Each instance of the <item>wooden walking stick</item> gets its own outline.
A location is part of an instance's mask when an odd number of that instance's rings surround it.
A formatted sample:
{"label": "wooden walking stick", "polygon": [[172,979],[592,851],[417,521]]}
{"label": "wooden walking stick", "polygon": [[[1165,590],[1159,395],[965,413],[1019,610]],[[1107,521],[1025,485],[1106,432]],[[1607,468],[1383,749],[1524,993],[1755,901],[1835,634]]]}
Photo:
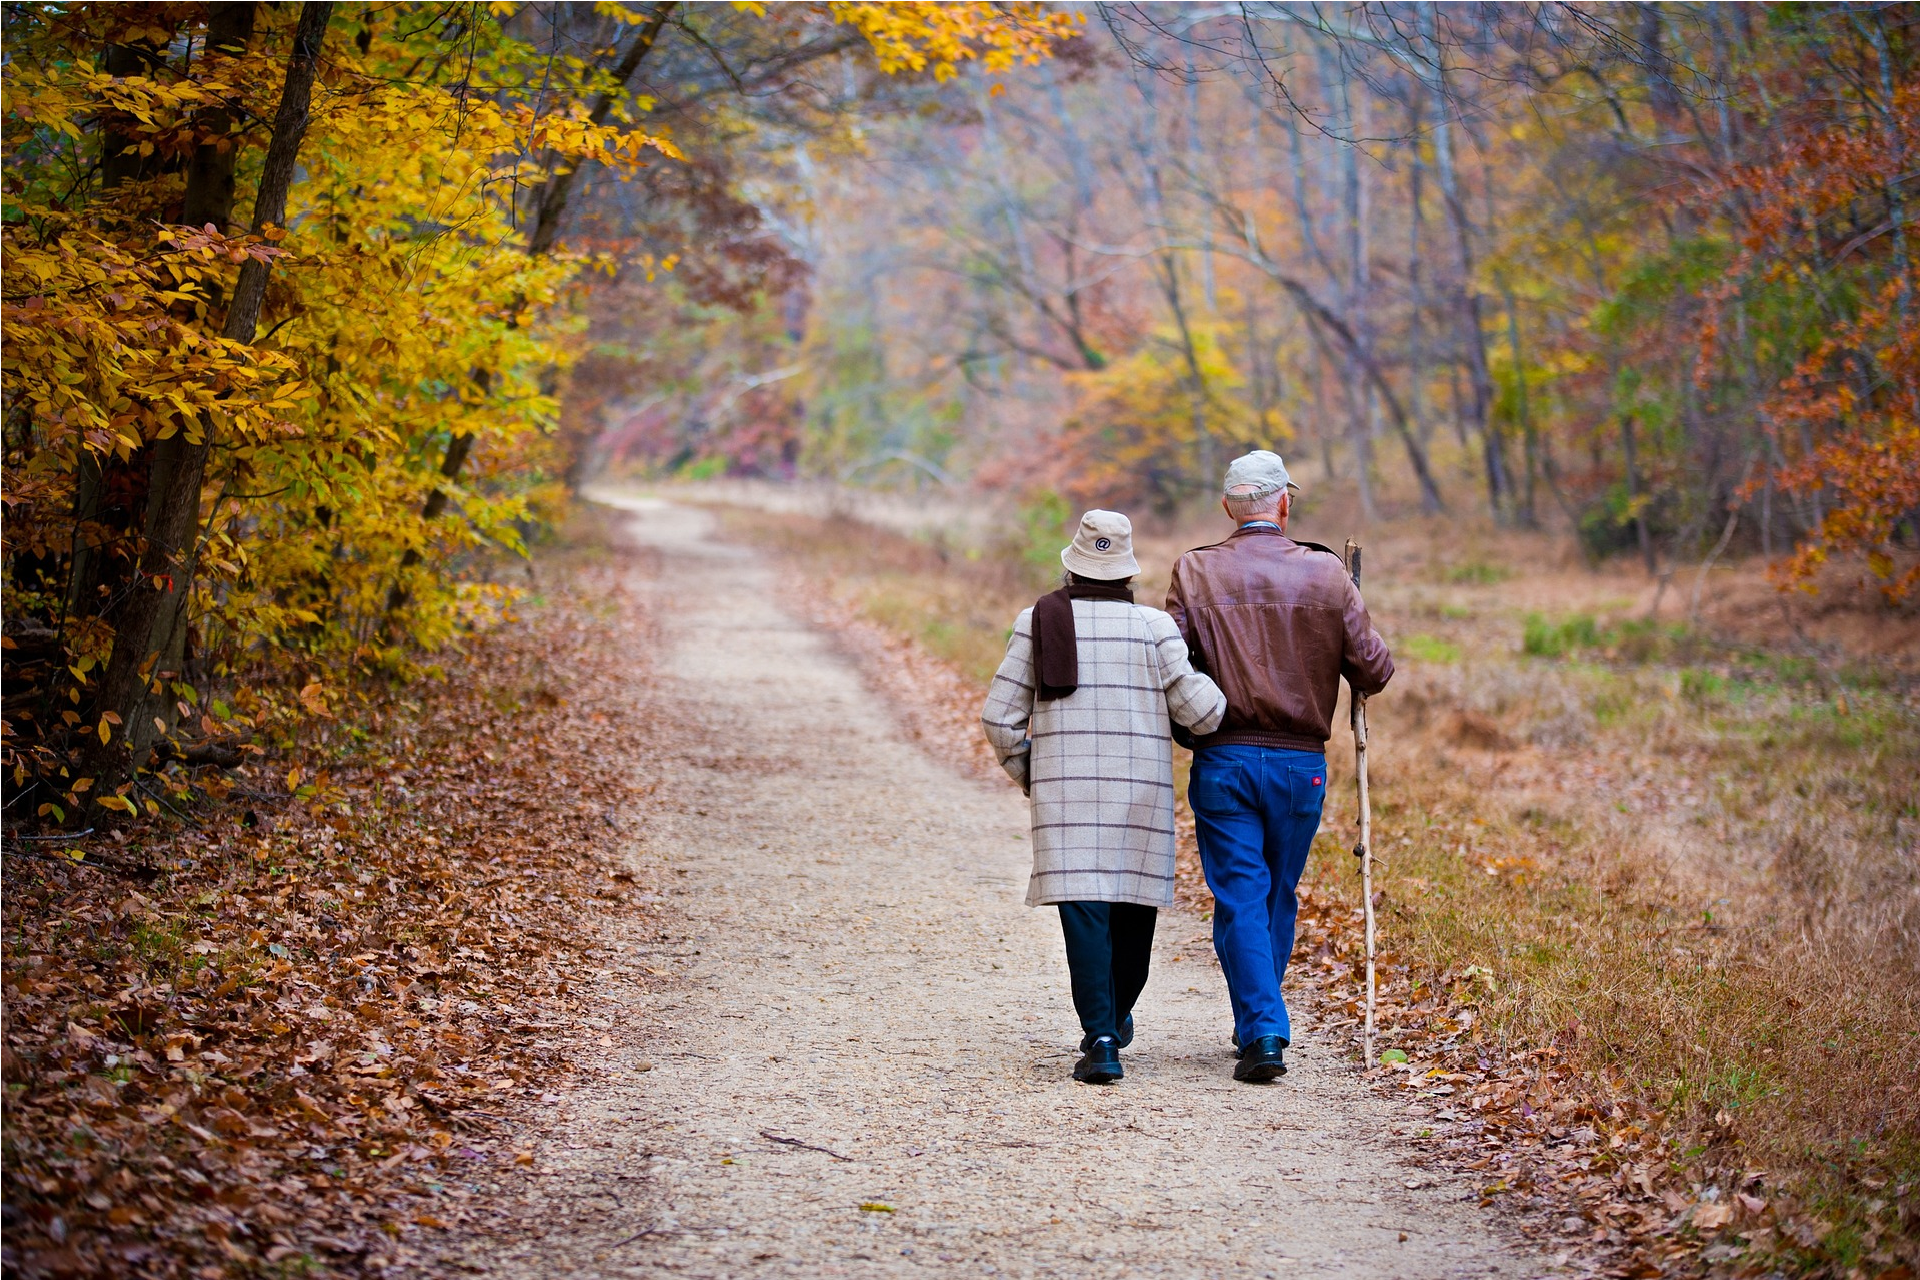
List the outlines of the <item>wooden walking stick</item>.
{"label": "wooden walking stick", "polygon": [[[1370,814],[1366,697],[1350,688],[1350,719],[1355,743],[1359,838],[1353,852],[1361,861],[1365,929],[1366,963],[1364,1063],[1369,1066],[1374,1065],[1376,975],[1375,970],[1376,930],[1372,883],[1372,859],[1370,839]],[[1360,587],[1362,552],[1361,545],[1348,538],[1345,547],[1345,563],[1356,589]]]}

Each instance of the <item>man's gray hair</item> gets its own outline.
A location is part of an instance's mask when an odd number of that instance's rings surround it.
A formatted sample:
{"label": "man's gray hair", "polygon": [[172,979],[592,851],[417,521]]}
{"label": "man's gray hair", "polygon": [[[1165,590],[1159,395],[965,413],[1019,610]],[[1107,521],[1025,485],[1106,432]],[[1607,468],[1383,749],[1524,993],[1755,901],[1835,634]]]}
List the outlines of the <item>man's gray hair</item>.
{"label": "man's gray hair", "polygon": [[1224,496],[1229,514],[1236,520],[1242,522],[1265,515],[1277,516],[1281,506],[1287,499],[1287,492],[1284,487],[1262,491],[1258,488],[1249,485],[1236,487]]}

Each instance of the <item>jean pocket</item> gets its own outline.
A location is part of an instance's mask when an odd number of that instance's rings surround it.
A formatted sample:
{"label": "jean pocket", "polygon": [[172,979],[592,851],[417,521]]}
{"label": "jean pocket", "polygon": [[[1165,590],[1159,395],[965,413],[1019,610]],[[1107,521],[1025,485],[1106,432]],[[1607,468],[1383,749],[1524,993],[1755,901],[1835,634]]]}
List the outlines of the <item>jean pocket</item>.
{"label": "jean pocket", "polygon": [[1190,806],[1198,813],[1225,814],[1242,807],[1241,792],[1242,767],[1236,763],[1195,767],[1189,791]]}
{"label": "jean pocket", "polygon": [[1326,768],[1322,765],[1317,767],[1292,769],[1292,809],[1295,816],[1318,816],[1322,811],[1325,798],[1327,777]]}

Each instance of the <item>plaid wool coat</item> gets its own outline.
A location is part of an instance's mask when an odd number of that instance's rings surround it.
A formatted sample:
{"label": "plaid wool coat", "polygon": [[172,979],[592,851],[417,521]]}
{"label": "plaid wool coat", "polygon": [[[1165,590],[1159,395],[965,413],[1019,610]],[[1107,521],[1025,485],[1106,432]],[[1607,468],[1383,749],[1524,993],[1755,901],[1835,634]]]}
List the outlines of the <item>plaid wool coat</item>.
{"label": "plaid wool coat", "polygon": [[1072,901],[1125,902],[1164,908],[1173,902],[1175,839],[1170,717],[1197,733],[1211,732],[1225,715],[1226,701],[1216,684],[1190,666],[1187,645],[1168,613],[1119,600],[1079,599],[1072,601],[1079,673],[1077,691],[1064,698],[1036,703],[1031,607],[1019,615],[981,717],[988,739],[1006,771],[1030,791],[1034,866],[1026,902],[1033,906]]}

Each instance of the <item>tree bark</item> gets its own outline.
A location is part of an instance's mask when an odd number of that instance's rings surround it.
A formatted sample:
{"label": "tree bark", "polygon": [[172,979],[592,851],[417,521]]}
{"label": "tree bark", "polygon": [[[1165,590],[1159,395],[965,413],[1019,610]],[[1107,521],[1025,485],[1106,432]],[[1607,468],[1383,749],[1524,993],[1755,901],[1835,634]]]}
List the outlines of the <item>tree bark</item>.
{"label": "tree bark", "polygon": [[[231,136],[238,104],[224,103],[201,112],[197,125],[208,137],[198,144],[187,166],[187,183],[180,222],[199,229],[211,224],[224,233],[231,219],[235,196],[235,174],[238,155],[238,140]],[[209,5],[206,59],[235,57],[244,54],[252,36],[257,5],[250,1]]]}
{"label": "tree bark", "polygon": [[1455,309],[1460,339],[1466,351],[1471,395],[1469,426],[1481,434],[1490,509],[1496,520],[1503,519],[1510,486],[1501,439],[1490,421],[1492,387],[1485,342],[1482,300],[1472,284],[1474,264],[1472,223],[1461,194],[1452,141],[1452,108],[1448,97],[1444,53],[1438,38],[1434,3],[1430,0],[1421,9],[1422,28],[1436,69],[1434,86],[1439,107],[1434,132],[1436,165],[1448,221],[1453,231],[1457,278],[1454,283]]}
{"label": "tree bark", "polygon": [[1513,370],[1516,420],[1521,430],[1525,449],[1526,474],[1519,507],[1519,521],[1522,526],[1530,529],[1539,527],[1535,504],[1535,489],[1538,466],[1538,439],[1531,416],[1517,316],[1517,305],[1512,289],[1502,278],[1502,284],[1506,315],[1510,358]]}
{"label": "tree bark", "polygon": [[1425,302],[1422,254],[1424,224],[1423,205],[1425,164],[1419,141],[1423,124],[1420,90],[1416,89],[1409,93],[1409,135],[1414,141],[1410,147],[1409,198],[1409,254],[1408,258],[1409,302],[1408,338],[1409,364],[1408,412],[1414,434],[1424,447],[1430,441],[1431,425],[1427,419],[1425,401],[1427,362],[1424,327]]}
{"label": "tree bark", "polygon": [[1632,508],[1637,540],[1649,576],[1657,576],[1658,568],[1649,525],[1644,508],[1640,502],[1641,478],[1639,473],[1634,413],[1628,412],[1621,418],[1621,433],[1629,504]]}
{"label": "tree bark", "polygon": [[[181,222],[197,228],[210,225],[223,232],[228,230],[233,211],[239,142],[230,136],[239,104],[226,103],[203,112],[198,123],[208,136],[189,159]],[[253,0],[210,5],[207,36],[208,60],[243,56],[252,37],[257,7]],[[163,611],[156,676],[186,675],[188,623],[184,591],[176,596],[170,609]],[[137,758],[165,730],[176,725],[175,700],[165,694],[149,698],[127,722],[129,745]],[[150,484],[149,496],[160,491],[158,483]],[[152,480],[162,480],[157,465]]]}
{"label": "tree bark", "polygon": [[[110,622],[124,593],[125,580],[133,571],[137,548],[130,549],[149,487],[151,449],[143,447],[124,460],[111,454],[102,459],[84,453],[78,465],[74,499],[74,534],[68,564],[67,615],[73,618],[106,615]],[[124,112],[107,112],[101,120],[101,185],[109,194],[125,183],[152,180],[173,164],[158,153],[142,158],[136,149],[145,126]],[[166,45],[145,41],[105,47],[105,70],[116,77],[151,76],[165,61]],[[121,210],[130,221],[136,211]]]}
{"label": "tree bark", "polygon": [[[158,152],[142,157],[136,149],[142,126],[123,113],[109,113],[102,122],[101,180],[103,189],[110,191],[126,182],[150,179],[162,171],[164,157]],[[107,45],[105,52],[105,69],[110,76],[121,77],[150,76],[165,60],[166,46],[143,41],[137,43]]]}
{"label": "tree bark", "polygon": [[[104,793],[137,758],[128,745],[163,647],[187,600],[196,569],[202,484],[212,443],[209,424],[201,424],[199,441],[190,440],[184,427],[156,446],[142,557],[137,581],[118,620],[112,652],[100,685],[98,707],[121,716],[124,735],[117,748],[102,744],[95,775],[108,782],[94,794]],[[311,0],[303,6],[287,64],[286,77],[255,200],[254,234],[284,223],[286,203],[309,117],[311,94],[322,40],[333,8],[331,0]],[[225,339],[250,344],[255,337],[270,268],[268,264],[251,258],[241,268],[222,331]]]}
{"label": "tree bark", "polygon": [[1362,364],[1373,356],[1368,304],[1371,286],[1367,194],[1356,137],[1359,131],[1354,86],[1343,58],[1327,56],[1324,46],[1316,45],[1323,78],[1337,104],[1334,126],[1342,137],[1340,179],[1345,218],[1346,264],[1342,303],[1349,333],[1343,378],[1349,414],[1349,436],[1363,521],[1372,522],[1378,517],[1374,488],[1372,436],[1373,396]]}

